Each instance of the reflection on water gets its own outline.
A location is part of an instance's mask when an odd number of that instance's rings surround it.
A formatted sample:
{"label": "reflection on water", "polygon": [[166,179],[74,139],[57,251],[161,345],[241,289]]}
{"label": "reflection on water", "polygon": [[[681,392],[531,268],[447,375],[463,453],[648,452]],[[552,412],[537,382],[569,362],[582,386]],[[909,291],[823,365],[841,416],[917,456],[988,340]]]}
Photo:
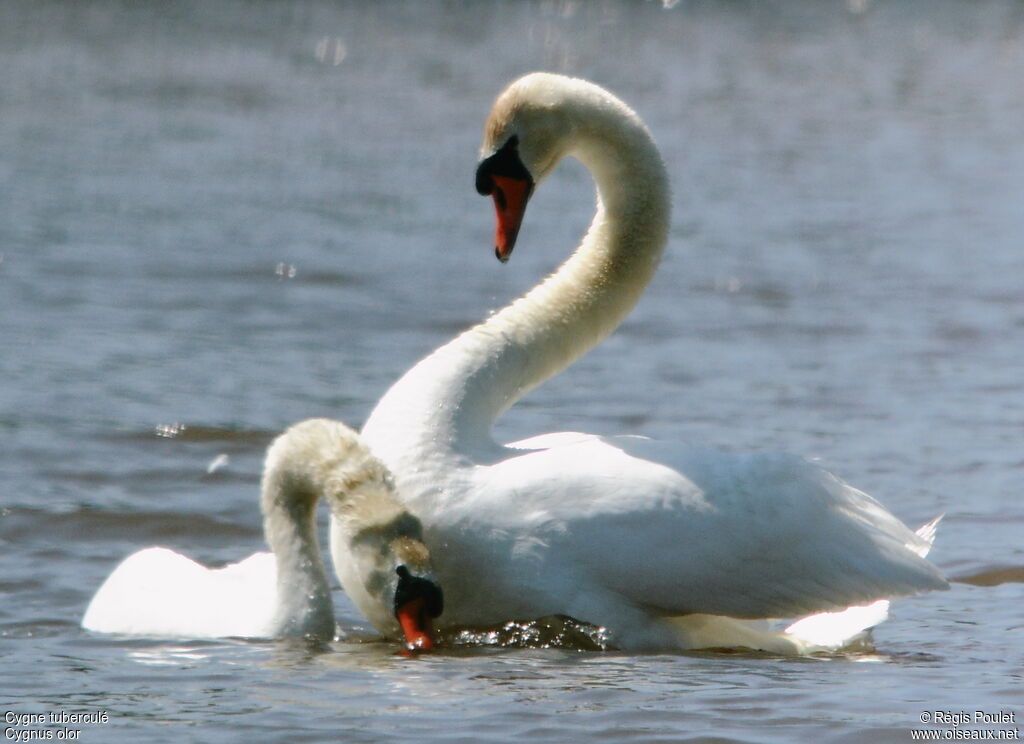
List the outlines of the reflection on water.
{"label": "reflection on water", "polygon": [[[0,182],[6,206],[0,225],[0,562],[2,669],[9,706],[27,711],[87,706],[109,710],[112,720],[92,741],[186,740],[506,741],[905,741],[923,709],[1019,709],[1021,466],[1024,233],[1024,6],[1012,0],[790,3],[544,1],[516,3],[72,3],[13,0],[0,5]],[[933,558],[958,581],[950,592],[897,601],[876,634],[872,665],[717,654],[639,656],[576,650],[604,644],[594,629],[551,618],[453,639],[451,652],[407,660],[379,641],[342,594],[335,596],[344,640],[316,650],[279,643],[182,644],[94,637],[76,627],[89,596],[120,558],[144,545],[163,544],[215,565],[263,548],[256,491],[264,447],[294,421],[325,414],[359,426],[386,387],[419,357],[532,285],[563,258],[589,220],[594,198],[586,173],[569,163],[538,189],[513,262],[497,267],[489,247],[492,213],[471,187],[482,118],[506,81],[535,67],[584,75],[622,94],[648,121],[669,166],[676,208],[670,249],[646,297],[616,336],[507,414],[499,430],[508,441],[551,429],[646,434],[740,451],[778,449],[816,457],[914,524],[946,511]]]}
{"label": "reflection on water", "polygon": [[952,577],[951,581],[985,587],[990,587],[1008,583],[1024,583],[1024,566],[1013,566],[1009,567],[996,567],[967,575]]}

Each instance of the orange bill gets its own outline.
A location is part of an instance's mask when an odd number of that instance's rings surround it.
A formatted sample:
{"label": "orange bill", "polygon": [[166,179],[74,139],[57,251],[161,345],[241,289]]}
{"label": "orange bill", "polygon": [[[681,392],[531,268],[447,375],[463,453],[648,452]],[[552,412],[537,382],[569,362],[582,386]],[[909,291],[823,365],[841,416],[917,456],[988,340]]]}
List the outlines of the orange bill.
{"label": "orange bill", "polygon": [[406,648],[411,651],[422,650],[430,650],[434,648],[430,616],[426,613],[425,600],[422,596],[416,596],[397,609],[396,616],[401,626],[406,639]]}
{"label": "orange bill", "polygon": [[497,221],[495,237],[495,255],[502,263],[507,262],[515,244],[520,229],[531,190],[531,183],[527,180],[509,176],[492,175],[493,190],[492,194],[495,206]]}

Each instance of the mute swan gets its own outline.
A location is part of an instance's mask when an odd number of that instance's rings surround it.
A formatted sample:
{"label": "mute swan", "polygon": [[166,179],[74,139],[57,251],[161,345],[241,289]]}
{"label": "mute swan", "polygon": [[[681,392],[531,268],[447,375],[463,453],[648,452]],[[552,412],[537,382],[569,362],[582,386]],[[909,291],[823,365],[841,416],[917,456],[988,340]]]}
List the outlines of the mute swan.
{"label": "mute swan", "polygon": [[536,72],[514,82],[498,97],[485,126],[476,190],[493,197],[497,218],[495,254],[504,263],[512,252],[527,202],[535,189],[563,157],[576,157],[590,170],[597,184],[597,212],[580,246],[559,270],[524,296],[420,361],[386,392],[363,427],[363,438],[394,474],[403,501],[420,517],[446,597],[445,626],[483,625],[560,613],[606,627],[619,648],[686,648],[736,644],[756,647],[803,651],[814,647],[793,636],[765,635],[751,619],[797,617],[871,603],[863,628],[885,616],[878,599],[947,587],[941,574],[922,557],[929,544],[867,495],[806,460],[782,454],[728,454],[634,437],[601,437],[570,432],[549,434],[499,447],[489,434],[494,420],[526,392],[566,367],[614,330],[642,294],[667,240],[670,206],[667,174],[649,131],[628,106],[594,83]]}
{"label": "mute swan", "polygon": [[265,534],[273,553],[257,553],[242,562],[218,569],[209,569],[173,551],[156,547],[140,550],[124,560],[97,591],[84,616],[81,626],[94,631],[140,635],[197,638],[299,636],[331,641],[336,635],[333,605],[316,534],[316,504],[321,497],[327,498],[333,519],[332,541],[344,543],[348,564],[335,563],[336,572],[345,575],[352,600],[378,630],[389,637],[405,636],[408,648],[432,648],[430,621],[442,611],[442,594],[433,576],[429,553],[421,540],[420,522],[397,502],[388,470],[361,444],[358,434],[339,422],[314,418],[294,425],[274,441],[267,454],[260,492]]}

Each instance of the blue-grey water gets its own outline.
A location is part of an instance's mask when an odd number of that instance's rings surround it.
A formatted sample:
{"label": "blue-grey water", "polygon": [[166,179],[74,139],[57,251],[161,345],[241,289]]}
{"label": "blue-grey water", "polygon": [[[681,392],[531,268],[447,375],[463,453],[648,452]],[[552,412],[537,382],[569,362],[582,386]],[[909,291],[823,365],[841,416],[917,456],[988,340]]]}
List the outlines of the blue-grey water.
{"label": "blue-grey water", "polygon": [[[511,742],[904,742],[935,712],[1013,713],[1017,724],[959,724],[958,731],[1024,729],[1024,143],[1024,5],[1013,0],[908,2],[588,2],[458,3],[64,2],[6,0],[0,7],[0,687],[5,741],[42,731],[90,742]],[[568,163],[536,193],[512,263],[501,267],[491,255],[492,207],[472,189],[482,121],[495,95],[510,78],[537,68],[580,74],[617,91],[647,120],[669,165],[676,203],[670,250],[646,297],[615,336],[506,414],[499,433],[508,439],[556,429],[645,434],[736,450],[785,450],[817,458],[914,525],[945,511],[933,558],[956,581],[950,591],[900,600],[875,635],[876,652],[813,661],[746,654],[635,655],[560,649],[459,648],[409,660],[375,637],[339,590],[336,613],[349,637],[322,649],[291,642],[174,642],[100,636],[78,628],[86,602],[121,556],[160,543],[212,564],[235,560],[263,547],[256,495],[263,448],[275,433],[304,417],[326,415],[360,426],[386,387],[421,356],[530,286],[565,257],[592,213],[592,187],[582,167]],[[95,722],[21,724],[12,715],[102,713]]]}

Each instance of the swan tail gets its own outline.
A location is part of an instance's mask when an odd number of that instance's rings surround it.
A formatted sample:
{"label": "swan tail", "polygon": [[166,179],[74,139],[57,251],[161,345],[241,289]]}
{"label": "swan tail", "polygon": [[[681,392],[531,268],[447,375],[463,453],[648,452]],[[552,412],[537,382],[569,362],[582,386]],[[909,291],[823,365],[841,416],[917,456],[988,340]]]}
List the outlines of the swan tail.
{"label": "swan tail", "polygon": [[942,513],[937,516],[917,529],[914,533],[924,542],[906,546],[916,553],[922,558],[926,557],[930,551],[934,543],[938,526],[946,514]]}
{"label": "swan tail", "polygon": [[124,559],[104,582],[91,600],[80,625],[85,629],[96,632],[143,636],[192,638],[243,637],[271,637],[269,621],[276,603],[275,586],[276,565],[272,554],[258,553],[241,562],[218,569],[210,569],[174,551],[160,547],[151,547],[135,552]]}
{"label": "swan tail", "polygon": [[[787,627],[785,633],[808,647],[826,650],[837,650],[864,640],[871,629],[888,619],[889,600],[881,599],[869,604],[853,606],[839,612],[822,612],[798,620]],[[926,558],[934,543],[938,526],[945,514],[940,514],[917,529],[914,534],[921,540],[906,544],[908,548],[922,558]]]}
{"label": "swan tail", "polygon": [[[818,613],[804,617],[790,624],[781,632],[772,629],[770,620],[746,620],[713,615],[694,614],[670,619],[684,646],[691,649],[724,648],[744,648],[786,655],[799,655],[834,652],[853,647],[866,641],[872,629],[888,619],[890,603],[886,598],[871,603],[853,606],[839,611]],[[920,540],[906,546],[922,558],[926,557],[934,543],[938,527],[945,514],[940,514],[917,529],[914,533]]]}

